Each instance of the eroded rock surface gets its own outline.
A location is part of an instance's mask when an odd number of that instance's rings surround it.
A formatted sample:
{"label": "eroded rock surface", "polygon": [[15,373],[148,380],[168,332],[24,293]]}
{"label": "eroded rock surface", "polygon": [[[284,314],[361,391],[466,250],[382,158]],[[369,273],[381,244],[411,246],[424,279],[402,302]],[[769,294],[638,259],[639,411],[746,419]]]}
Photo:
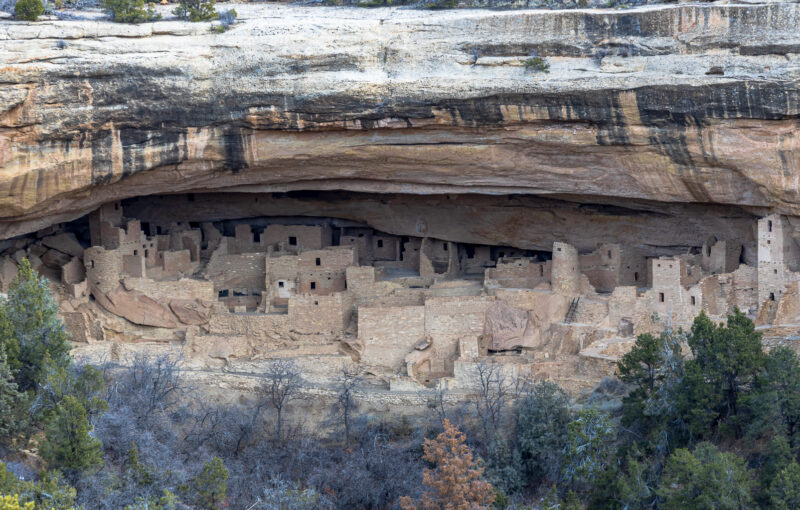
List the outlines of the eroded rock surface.
{"label": "eroded rock surface", "polygon": [[[0,22],[0,236],[6,238],[80,216],[110,200],[157,193],[204,191],[274,191],[339,189],[375,193],[489,193],[569,196],[579,202],[634,206],[639,201],[733,205],[753,209],[768,208],[794,216],[800,209],[798,145],[800,6],[794,2],[757,5],[672,5],[623,10],[519,11],[430,11],[237,5],[241,20],[224,34],[210,34],[207,25],[167,21],[133,26],[92,21]],[[549,74],[527,70],[523,62],[534,51],[551,65]],[[472,242],[498,242],[489,234]]]}

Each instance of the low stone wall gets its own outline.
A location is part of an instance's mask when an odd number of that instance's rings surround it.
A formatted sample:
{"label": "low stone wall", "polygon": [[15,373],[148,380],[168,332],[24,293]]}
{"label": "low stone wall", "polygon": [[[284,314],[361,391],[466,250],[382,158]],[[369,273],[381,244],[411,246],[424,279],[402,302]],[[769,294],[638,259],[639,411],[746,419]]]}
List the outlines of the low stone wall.
{"label": "low stone wall", "polygon": [[184,299],[188,300],[197,299],[205,301],[216,301],[217,297],[213,287],[213,283],[209,281],[184,278],[174,281],[155,281],[148,278],[138,278],[128,277],[123,280],[125,288],[129,290],[137,290],[152,298],[166,303],[174,299]]}
{"label": "low stone wall", "polygon": [[251,337],[257,339],[264,339],[289,338],[289,317],[285,314],[247,314],[217,313],[212,316],[208,324],[209,333],[217,335],[239,335]]}

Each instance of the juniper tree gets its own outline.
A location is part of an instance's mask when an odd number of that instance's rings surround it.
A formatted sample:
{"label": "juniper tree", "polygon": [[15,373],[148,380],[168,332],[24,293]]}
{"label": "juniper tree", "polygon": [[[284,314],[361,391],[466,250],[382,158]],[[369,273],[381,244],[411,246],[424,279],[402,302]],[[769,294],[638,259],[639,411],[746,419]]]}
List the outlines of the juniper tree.
{"label": "juniper tree", "polygon": [[100,370],[89,364],[78,366],[72,364],[65,366],[59,366],[46,355],[41,368],[42,377],[31,410],[36,414],[46,419],[56,408],[66,395],[76,396],[86,410],[90,419],[99,414],[108,410],[108,403],[101,398],[105,385],[103,375]]}
{"label": "juniper tree", "polygon": [[18,416],[20,405],[24,398],[24,395],[18,391],[17,385],[14,381],[12,372],[6,361],[6,354],[0,347],[0,444],[8,444],[18,429],[19,425],[19,421]]}
{"label": "juniper tree", "polygon": [[568,439],[565,453],[563,470],[564,480],[576,487],[581,488],[589,486],[608,468],[614,435],[614,428],[610,422],[607,414],[594,408],[585,408],[580,411],[575,418],[568,426]]}
{"label": "juniper tree", "polygon": [[70,363],[68,335],[59,316],[59,308],[44,278],[36,275],[27,259],[23,259],[18,268],[18,274],[10,286],[6,299],[0,302],[0,346],[4,347],[8,357],[8,364],[16,371],[16,381],[20,391],[32,390],[42,381],[44,361],[48,357],[57,367],[67,367]]}
{"label": "juniper tree", "polygon": [[39,446],[41,456],[47,462],[49,467],[74,471],[81,471],[89,469],[102,463],[101,441],[92,436],[86,410],[76,396],[68,395],[58,405],[54,414],[47,424],[45,437]]}
{"label": "juniper tree", "polygon": [[572,414],[569,408],[570,400],[568,395],[557,385],[551,382],[543,381],[532,386],[530,392],[517,405],[516,439],[515,444],[521,456],[526,476],[537,483],[543,481],[556,482],[561,472],[561,465],[568,437],[567,427],[571,420]]}

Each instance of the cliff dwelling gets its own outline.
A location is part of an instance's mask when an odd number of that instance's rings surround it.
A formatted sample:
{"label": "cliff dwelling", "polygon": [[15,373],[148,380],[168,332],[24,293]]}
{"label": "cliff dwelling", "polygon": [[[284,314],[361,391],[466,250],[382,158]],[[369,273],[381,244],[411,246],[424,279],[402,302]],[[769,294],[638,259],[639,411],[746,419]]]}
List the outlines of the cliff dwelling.
{"label": "cliff dwelling", "polygon": [[[462,391],[471,384],[469,373],[482,359],[496,361],[511,373],[556,381],[575,394],[589,389],[606,376],[640,333],[684,326],[702,309],[716,321],[737,307],[756,320],[768,345],[793,336],[798,312],[798,198],[790,177],[797,172],[797,111],[796,64],[773,42],[797,39],[797,5],[771,6],[680,5],[656,9],[569,11],[553,23],[551,11],[471,11],[359,10],[364,26],[354,27],[348,9],[331,9],[319,20],[292,6],[236,5],[243,15],[230,31],[212,35],[206,27],[186,22],[143,23],[129,34],[118,23],[91,21],[92,30],[76,29],[65,19],[42,25],[3,22],[0,127],[0,290],[6,290],[23,256],[52,282],[79,357],[122,361],[137,352],[179,352],[186,370],[216,388],[229,373],[232,386],[247,392],[269,359],[297,359],[307,382],[329,383],[344,364],[357,363],[370,373],[378,407],[413,401],[418,391],[440,388]],[[550,66],[546,72],[528,68],[532,51]],[[284,55],[288,43],[309,51],[302,59]],[[431,41],[428,22],[434,16],[444,35]],[[318,31],[322,45],[308,45],[308,30]],[[53,47],[59,29],[74,38]],[[625,35],[625,46],[608,35],[616,30]],[[178,51],[190,39],[192,52]]]}
{"label": "cliff dwelling", "polygon": [[[688,326],[701,309],[718,321],[737,307],[755,319],[768,338],[784,335],[799,314],[798,253],[794,226],[783,216],[774,214],[759,218],[744,212],[708,210],[705,226],[684,238],[688,244],[667,244],[669,232],[656,232],[659,223],[676,225],[681,219],[597,206],[587,212],[584,204],[553,201],[537,204],[508,197],[384,196],[378,201],[386,216],[375,216],[374,195],[338,192],[198,194],[144,196],[106,203],[83,217],[5,242],[0,265],[0,288],[7,288],[23,256],[52,281],[78,354],[115,360],[139,349],[179,349],[189,367],[236,371],[255,361],[278,356],[300,357],[330,377],[343,362],[357,361],[390,391],[406,392],[425,387],[467,391],[473,382],[470,374],[483,359],[499,362],[510,375],[553,379],[579,393],[614,371],[614,363],[641,333]],[[516,239],[507,232],[481,233],[481,220],[448,223],[470,205],[469,214],[528,214],[530,226],[515,226]],[[536,205],[560,212],[564,226],[562,235],[536,217]],[[585,234],[588,225],[606,223],[606,238]],[[632,242],[624,228],[639,228],[642,242]],[[511,204],[513,212],[497,213]],[[486,243],[502,237],[504,244]]]}

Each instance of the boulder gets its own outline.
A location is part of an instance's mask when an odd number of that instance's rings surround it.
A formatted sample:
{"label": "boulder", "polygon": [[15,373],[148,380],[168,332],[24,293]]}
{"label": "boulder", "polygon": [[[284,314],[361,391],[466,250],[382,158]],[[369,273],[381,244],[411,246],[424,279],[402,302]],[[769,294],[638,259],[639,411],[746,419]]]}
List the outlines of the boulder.
{"label": "boulder", "polygon": [[7,292],[9,286],[13,281],[17,274],[17,265],[15,261],[7,256],[0,258],[0,291]]}
{"label": "boulder", "polygon": [[425,338],[421,339],[417,342],[413,346],[415,350],[417,350],[422,351],[426,349],[430,346],[432,342],[430,337],[426,336]]}
{"label": "boulder", "polygon": [[83,246],[78,241],[76,237],[73,233],[60,233],[60,234],[49,236],[42,239],[42,244],[47,247],[75,257],[82,257],[84,250]]}
{"label": "boulder", "polygon": [[632,337],[634,334],[634,324],[631,318],[625,317],[620,318],[618,325],[618,335],[623,338]]}
{"label": "boulder", "polygon": [[52,249],[48,249],[41,257],[42,262],[47,266],[54,269],[58,269],[70,262],[72,258],[71,256],[65,253]]}
{"label": "boulder", "polygon": [[42,244],[38,242],[30,245],[27,249],[27,258],[39,257],[40,258],[47,252],[48,248],[42,245]]}
{"label": "boulder", "polygon": [[233,354],[233,350],[229,342],[225,339],[220,338],[216,338],[210,346],[207,353],[210,358],[221,359],[226,360]]}
{"label": "boulder", "polygon": [[[106,299],[102,299],[95,295],[98,301],[112,313],[140,325],[167,328],[174,328],[178,327],[178,321],[168,306],[147,296],[141,292],[124,290],[121,286],[105,295]],[[93,291],[97,294],[103,294],[98,291]]]}
{"label": "boulder", "polygon": [[520,346],[528,324],[528,313],[524,310],[513,307],[502,301],[496,301],[486,310],[486,319],[484,327],[484,334],[490,340],[489,347],[492,350],[509,350]]}
{"label": "boulder", "polygon": [[69,262],[61,266],[61,281],[65,284],[71,284],[79,282],[85,279],[85,267],[83,261],[77,257],[73,257]]}
{"label": "boulder", "polygon": [[200,325],[205,324],[209,321],[211,314],[211,305],[198,300],[175,299],[170,301],[169,306],[172,311],[177,317],[180,322],[189,325]]}

